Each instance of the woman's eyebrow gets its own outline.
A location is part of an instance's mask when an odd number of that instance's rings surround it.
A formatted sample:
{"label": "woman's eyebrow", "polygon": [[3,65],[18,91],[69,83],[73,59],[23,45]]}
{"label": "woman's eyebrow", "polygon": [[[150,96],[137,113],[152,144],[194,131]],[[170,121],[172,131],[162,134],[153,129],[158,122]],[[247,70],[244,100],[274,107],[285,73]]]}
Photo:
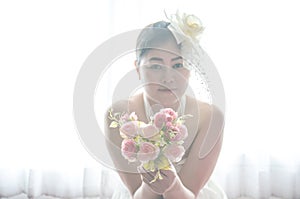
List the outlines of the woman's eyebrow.
{"label": "woman's eyebrow", "polygon": [[156,57],[152,57],[148,60],[151,61],[161,61],[162,63],[163,59],[162,58]]}
{"label": "woman's eyebrow", "polygon": [[181,57],[183,56],[177,56],[179,57],[172,58],[171,61],[175,61],[183,58]]}
{"label": "woman's eyebrow", "polygon": [[[163,62],[163,59],[159,57],[152,57],[148,60],[151,61],[159,61]],[[182,56],[177,56],[179,57],[172,58],[171,61],[174,61],[182,59]]]}

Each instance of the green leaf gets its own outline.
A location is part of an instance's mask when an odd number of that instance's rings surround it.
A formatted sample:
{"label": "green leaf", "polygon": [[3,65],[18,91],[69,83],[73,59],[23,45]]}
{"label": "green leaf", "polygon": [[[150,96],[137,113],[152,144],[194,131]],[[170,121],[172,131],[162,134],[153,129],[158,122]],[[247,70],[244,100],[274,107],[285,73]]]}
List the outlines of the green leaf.
{"label": "green leaf", "polygon": [[154,172],[155,170],[155,166],[154,161],[150,161],[152,160],[148,161],[148,162],[143,164],[143,166],[145,170]]}
{"label": "green leaf", "polygon": [[182,140],[177,142],[178,145],[181,145],[185,142]]}
{"label": "green leaf", "polygon": [[159,169],[157,173],[158,173],[158,179],[161,180],[164,178],[162,176]]}
{"label": "green leaf", "polygon": [[121,113],[117,112],[119,113],[114,113],[114,116],[115,118],[120,117]]}
{"label": "green leaf", "polygon": [[118,122],[114,121],[112,121],[109,127],[112,128],[117,128],[118,126]]}
{"label": "green leaf", "polygon": [[159,169],[168,170],[170,168],[170,164],[168,159],[163,155],[159,156],[155,161],[156,167]]}
{"label": "green leaf", "polygon": [[186,114],[188,115],[183,115],[178,118],[179,121],[180,119],[183,123],[186,119],[191,118],[194,116],[190,114]]}
{"label": "green leaf", "polygon": [[109,115],[112,119],[112,114],[113,110],[111,107],[109,110]]}

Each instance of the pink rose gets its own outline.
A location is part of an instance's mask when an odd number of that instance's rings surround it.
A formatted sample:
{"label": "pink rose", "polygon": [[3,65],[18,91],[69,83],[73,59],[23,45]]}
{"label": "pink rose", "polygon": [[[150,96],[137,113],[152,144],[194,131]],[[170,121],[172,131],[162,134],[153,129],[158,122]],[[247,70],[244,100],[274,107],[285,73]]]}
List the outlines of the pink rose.
{"label": "pink rose", "polygon": [[137,121],[131,121],[124,123],[120,128],[120,133],[122,137],[127,137],[131,138],[137,135],[138,133],[138,125]]}
{"label": "pink rose", "polygon": [[138,160],[140,160],[142,162],[148,162],[150,160],[155,160],[158,156],[160,151],[159,147],[156,146],[149,142],[144,142],[140,144],[140,149],[137,155]]}
{"label": "pink rose", "polygon": [[122,124],[128,121],[129,121],[129,117],[128,113],[123,114],[120,118],[120,123],[122,123]]}
{"label": "pink rose", "polygon": [[171,141],[177,141],[175,140],[176,134],[178,134],[179,130],[180,129],[176,126],[173,125],[173,124],[171,126],[167,128],[167,130],[164,135],[165,135],[168,140]]}
{"label": "pink rose", "polygon": [[166,147],[164,151],[164,155],[172,162],[177,162],[181,160],[183,155],[184,155],[185,151],[184,147],[182,145],[172,144]]}
{"label": "pink rose", "polygon": [[166,125],[167,128],[170,129],[171,129],[173,125],[172,122],[167,122]]}
{"label": "pink rose", "polygon": [[171,121],[177,119],[177,115],[178,116],[176,112],[171,108],[166,108],[161,110],[163,111],[162,112],[168,115],[167,117],[169,122],[170,119]]}
{"label": "pink rose", "polygon": [[186,138],[188,135],[187,127],[185,125],[181,124],[182,125],[179,125],[176,127],[175,136],[169,140],[173,141],[180,141],[186,139]]}
{"label": "pink rose", "polygon": [[171,130],[176,132],[180,131],[179,130],[178,126],[171,126]]}
{"label": "pink rose", "polygon": [[173,117],[168,114],[166,114],[166,121],[168,122],[172,122],[173,121]]}
{"label": "pink rose", "polygon": [[159,132],[160,130],[154,125],[148,124],[150,125],[147,125],[141,129],[140,135],[144,138],[150,138],[156,136]]}
{"label": "pink rose", "polygon": [[137,149],[137,147],[135,141],[132,139],[125,139],[122,141],[121,148],[121,152],[124,158],[128,160],[129,162],[133,162],[136,161]]}
{"label": "pink rose", "polygon": [[154,117],[154,123],[157,128],[160,129],[162,128],[166,121],[166,115],[163,113],[159,112],[155,114]]}

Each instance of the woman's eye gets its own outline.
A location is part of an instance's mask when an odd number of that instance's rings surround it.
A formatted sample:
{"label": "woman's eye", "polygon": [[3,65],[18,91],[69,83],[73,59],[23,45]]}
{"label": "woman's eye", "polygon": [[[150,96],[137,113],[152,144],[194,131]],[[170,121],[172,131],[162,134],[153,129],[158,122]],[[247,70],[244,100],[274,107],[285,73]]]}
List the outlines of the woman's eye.
{"label": "woman's eye", "polygon": [[181,63],[177,63],[173,65],[174,70],[175,69],[184,67],[183,66],[183,64]]}
{"label": "woman's eye", "polygon": [[162,69],[162,66],[158,64],[152,64],[148,67],[151,69],[154,69],[159,70],[157,69]]}

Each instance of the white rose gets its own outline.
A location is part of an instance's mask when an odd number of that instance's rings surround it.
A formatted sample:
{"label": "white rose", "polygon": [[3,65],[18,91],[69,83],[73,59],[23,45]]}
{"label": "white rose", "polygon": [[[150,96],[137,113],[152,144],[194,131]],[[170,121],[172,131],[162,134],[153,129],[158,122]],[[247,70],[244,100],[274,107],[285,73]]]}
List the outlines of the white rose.
{"label": "white rose", "polygon": [[187,35],[193,38],[193,39],[195,38],[203,32],[204,28],[199,18],[194,15],[188,15],[184,13],[181,16],[179,12],[177,12],[175,16],[176,20],[171,21],[174,23],[177,23],[182,32]]}
{"label": "white rose", "polygon": [[202,34],[204,30],[204,26],[202,25],[201,21],[197,16],[190,14],[183,13],[182,15],[178,10],[175,15],[174,14],[169,17],[167,16],[171,24],[168,27],[169,29],[173,34],[177,42],[177,44],[181,44],[181,53],[183,57],[184,57],[186,61],[185,66],[189,69],[190,69],[192,65],[196,66],[200,65],[199,64],[201,49],[199,46],[199,38],[201,34]]}
{"label": "white rose", "polygon": [[181,27],[184,33],[192,37],[193,38],[195,38],[203,32],[204,28],[199,18],[194,15],[189,15],[183,14],[182,19],[182,24],[183,26]]}

